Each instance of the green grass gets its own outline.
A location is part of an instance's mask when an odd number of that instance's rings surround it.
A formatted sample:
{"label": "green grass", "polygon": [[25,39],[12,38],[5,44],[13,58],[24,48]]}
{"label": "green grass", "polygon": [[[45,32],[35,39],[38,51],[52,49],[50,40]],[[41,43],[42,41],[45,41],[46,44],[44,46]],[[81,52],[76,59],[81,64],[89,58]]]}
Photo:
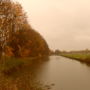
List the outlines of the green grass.
{"label": "green grass", "polygon": [[3,58],[2,62],[0,64],[0,71],[3,73],[7,74],[15,71],[21,67],[21,65],[22,67],[24,63],[23,60],[14,58]]}
{"label": "green grass", "polygon": [[[46,86],[36,80],[34,80],[35,77],[34,76],[33,65],[35,61],[39,59],[36,59],[36,60],[33,58],[22,58],[24,59],[20,58],[15,58],[11,57],[13,58],[3,58],[2,62],[1,60],[0,63],[0,90],[48,90],[46,89],[50,87],[44,87]],[[37,64],[39,63],[37,63],[35,63]]]}
{"label": "green grass", "polygon": [[66,53],[61,55],[63,56],[74,59],[78,60],[82,62],[90,63],[90,54],[85,53],[87,54],[83,53]]}

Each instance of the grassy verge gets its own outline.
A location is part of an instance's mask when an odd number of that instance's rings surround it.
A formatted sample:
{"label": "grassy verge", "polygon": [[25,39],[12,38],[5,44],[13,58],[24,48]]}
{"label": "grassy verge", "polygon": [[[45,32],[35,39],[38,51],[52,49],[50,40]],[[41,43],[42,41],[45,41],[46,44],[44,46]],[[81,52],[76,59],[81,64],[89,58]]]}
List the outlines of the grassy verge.
{"label": "grassy verge", "polygon": [[30,67],[32,63],[36,61],[38,59],[36,57],[32,58],[34,57],[26,58],[20,58],[10,57],[12,58],[3,57],[1,61],[0,62],[0,72],[8,75],[9,74],[13,74],[11,73],[15,72],[19,70],[22,70],[26,67]]}
{"label": "grassy verge", "polygon": [[48,88],[50,88],[48,84],[48,87],[44,85],[40,82],[37,80],[35,80],[35,76],[34,74],[35,70],[33,69],[33,65],[37,67],[39,67],[35,65],[39,65],[42,63],[39,64],[38,61],[37,63],[38,59],[32,58],[22,58],[24,59],[18,58],[3,58],[2,62],[1,60],[0,63],[0,90],[48,90]]}
{"label": "grassy verge", "polygon": [[5,74],[11,74],[9,73],[14,72],[23,66],[24,62],[20,59],[12,58],[3,58],[2,62],[0,64],[0,71]]}
{"label": "grassy verge", "polygon": [[64,53],[66,54],[61,54],[62,56],[67,57],[72,59],[76,59],[76,60],[87,63],[90,63],[90,54],[77,53]]}

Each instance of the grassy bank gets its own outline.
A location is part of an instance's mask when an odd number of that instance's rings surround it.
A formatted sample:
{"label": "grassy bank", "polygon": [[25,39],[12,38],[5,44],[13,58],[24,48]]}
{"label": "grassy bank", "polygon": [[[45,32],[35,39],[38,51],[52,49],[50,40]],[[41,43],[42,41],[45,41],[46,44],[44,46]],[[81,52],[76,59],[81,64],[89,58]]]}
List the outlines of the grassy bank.
{"label": "grassy bank", "polygon": [[39,66],[41,61],[37,60],[39,59],[29,58],[23,58],[25,59],[17,58],[2,58],[4,59],[0,61],[0,90],[48,90],[48,88],[51,88],[49,86],[47,87],[35,79],[34,73],[35,71],[34,67],[37,67],[38,69],[38,64]]}
{"label": "grassy bank", "polygon": [[26,66],[24,65],[31,63],[33,59],[29,58],[23,58],[25,59],[20,58],[16,58],[12,57],[12,58],[3,57],[0,62],[0,72],[6,74],[6,75],[11,74],[14,72],[19,70],[23,68],[24,67]]}
{"label": "grassy bank", "polygon": [[66,57],[73,59],[75,59],[82,62],[89,63],[90,63],[90,53],[86,54],[88,53],[84,54],[86,53],[64,53],[60,55]]}

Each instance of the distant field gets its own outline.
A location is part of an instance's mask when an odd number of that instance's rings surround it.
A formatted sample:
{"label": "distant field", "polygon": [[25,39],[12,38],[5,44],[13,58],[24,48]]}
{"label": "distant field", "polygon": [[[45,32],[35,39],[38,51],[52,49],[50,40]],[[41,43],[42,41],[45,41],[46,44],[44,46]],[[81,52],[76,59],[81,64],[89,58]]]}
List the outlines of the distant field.
{"label": "distant field", "polygon": [[86,53],[63,53],[65,54],[60,54],[63,56],[74,59],[78,60],[82,62],[90,63],[90,53],[86,54],[88,53],[84,54]]}

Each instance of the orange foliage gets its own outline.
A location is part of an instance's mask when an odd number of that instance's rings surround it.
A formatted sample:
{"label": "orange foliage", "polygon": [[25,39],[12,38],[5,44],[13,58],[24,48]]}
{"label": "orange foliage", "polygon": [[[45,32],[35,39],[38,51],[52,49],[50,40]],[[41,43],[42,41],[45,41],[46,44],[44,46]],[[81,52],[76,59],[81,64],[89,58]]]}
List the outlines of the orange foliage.
{"label": "orange foliage", "polygon": [[13,50],[13,48],[6,46],[5,49],[6,56],[10,56],[8,57],[14,56],[14,53],[12,52]]}
{"label": "orange foliage", "polygon": [[[49,55],[49,48],[46,42],[43,38],[39,33],[32,29],[28,22],[27,17],[24,12],[21,5],[19,3],[15,3],[10,0],[7,1],[9,1],[8,3],[4,1],[3,5],[0,8],[6,8],[5,10],[3,9],[5,11],[0,11],[0,13],[6,14],[4,15],[7,16],[2,19],[1,17],[0,21],[3,21],[3,23],[0,22],[0,28],[4,29],[2,30],[7,30],[5,31],[4,32],[8,31],[9,32],[5,34],[6,39],[7,39],[6,43],[7,43],[5,47],[5,52],[7,56],[23,57],[32,56],[38,56]],[[9,36],[9,38],[6,37]]]}

